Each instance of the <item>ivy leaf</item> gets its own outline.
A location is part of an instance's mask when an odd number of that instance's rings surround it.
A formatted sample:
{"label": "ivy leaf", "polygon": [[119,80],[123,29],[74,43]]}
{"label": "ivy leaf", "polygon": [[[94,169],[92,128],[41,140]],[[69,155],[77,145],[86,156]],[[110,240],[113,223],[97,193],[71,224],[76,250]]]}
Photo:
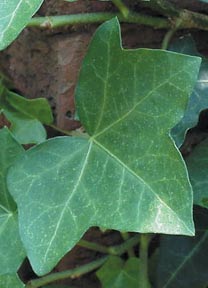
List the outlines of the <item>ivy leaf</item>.
{"label": "ivy leaf", "polygon": [[198,145],[197,145],[190,155],[186,158],[186,162],[188,170],[191,183],[193,188],[194,196],[194,203],[203,207],[208,208],[208,194],[207,187],[208,181],[207,177],[208,165],[208,139],[207,139],[203,141]]}
{"label": "ivy leaf", "polygon": [[6,48],[19,34],[24,28],[27,24],[31,18],[39,8],[43,2],[43,0],[12,0],[14,1],[8,0],[3,0],[5,1],[0,1],[0,50],[2,50]]}
{"label": "ivy leaf", "polygon": [[202,288],[207,287],[208,283],[208,276],[207,272],[208,260],[208,252],[207,248],[208,242],[208,211],[201,208],[196,210],[195,217],[196,237],[168,236],[162,236],[160,248],[159,266],[158,273],[158,282],[156,287],[165,288]]}
{"label": "ivy leaf", "polygon": [[136,288],[138,287],[139,279],[138,274],[139,276],[139,267],[140,263],[139,259],[135,257],[129,258],[126,262],[124,261],[119,257],[111,256],[106,262],[96,273],[97,277],[98,277],[101,283],[103,288],[125,288],[127,287],[132,288]]}
{"label": "ivy leaf", "polygon": [[1,111],[11,123],[10,129],[20,144],[24,144],[33,143],[38,143],[43,142],[46,138],[46,132],[42,124],[48,124],[52,123],[53,119],[50,107],[46,99],[42,98],[30,100],[10,91],[2,84],[0,86],[0,107]]}
{"label": "ivy leaf", "polygon": [[19,267],[25,257],[25,253],[19,236],[18,224],[17,213],[17,207],[9,193],[7,189],[6,181],[6,177],[9,167],[13,164],[16,157],[24,152],[23,148],[17,143],[11,135],[8,129],[5,128],[0,130],[0,141],[1,145],[0,156],[0,164],[1,168],[0,179],[0,263],[1,261],[0,270],[0,274],[15,273]]}
{"label": "ivy leaf", "polygon": [[[193,127],[197,124],[200,112],[203,110],[208,108],[208,60],[204,57],[203,57],[197,82],[195,86],[191,96],[186,110],[184,116],[178,124],[172,129],[171,134],[177,146],[180,147],[184,140],[187,130]],[[187,36],[177,40],[171,47],[170,50],[194,56],[202,56],[198,52],[194,41],[191,36]]]}
{"label": "ivy leaf", "polygon": [[27,151],[10,170],[8,180],[9,189],[18,204],[21,237],[34,270],[41,275],[50,271],[65,253],[73,247],[90,226],[97,226],[124,231],[130,231],[193,235],[194,231],[192,216],[192,192],[184,162],[169,135],[169,131],[181,118],[196,79],[201,59],[160,50],[139,49],[135,50],[125,50],[121,48],[120,29],[116,18],[102,25],[97,31],[84,61],[76,93],[76,104],[81,121],[91,138],[61,137],[47,141]]}
{"label": "ivy leaf", "polygon": [[9,274],[5,275],[0,275],[0,287],[3,288],[22,288],[26,286],[20,281],[19,277],[15,274]]}

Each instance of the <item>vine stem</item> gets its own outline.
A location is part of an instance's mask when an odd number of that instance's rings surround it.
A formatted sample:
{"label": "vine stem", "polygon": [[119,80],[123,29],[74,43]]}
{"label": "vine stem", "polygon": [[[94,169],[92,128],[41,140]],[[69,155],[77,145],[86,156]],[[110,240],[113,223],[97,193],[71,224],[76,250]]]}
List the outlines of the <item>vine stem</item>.
{"label": "vine stem", "polygon": [[27,25],[27,27],[37,27],[45,29],[49,29],[62,27],[68,25],[84,24],[97,23],[101,23],[105,21],[109,20],[117,16],[120,21],[123,22],[139,24],[143,24],[147,26],[151,26],[157,28],[171,28],[171,24],[169,20],[161,17],[154,17],[145,15],[138,13],[132,13],[134,12],[129,13],[127,17],[124,17],[122,13],[115,13],[99,12],[97,13],[85,13],[69,15],[62,15],[46,17],[35,17],[31,19]]}
{"label": "vine stem", "polygon": [[161,47],[162,49],[167,50],[170,42],[171,40],[171,39],[178,29],[180,27],[182,19],[178,18],[175,24],[175,27],[174,28],[169,30],[166,34],[163,40]]}
{"label": "vine stem", "polygon": [[166,33],[164,38],[163,39],[161,47],[161,49],[166,50],[167,50],[171,39],[175,33],[177,31],[174,29],[169,30],[167,33]]}
{"label": "vine stem", "polygon": [[109,252],[109,254],[114,255],[115,255],[119,256],[123,254],[127,251],[128,251],[130,247],[133,247],[139,243],[140,239],[140,235],[138,234],[136,234],[136,235],[128,239],[128,240],[121,244],[116,246],[112,246],[108,248]]}
{"label": "vine stem", "polygon": [[149,244],[151,240],[152,235],[150,234],[141,234],[140,237],[140,245],[139,249],[140,261],[139,274],[139,278],[140,288],[151,288],[150,281],[149,283],[148,268],[148,252]]}
{"label": "vine stem", "polygon": [[67,270],[62,272],[52,273],[48,275],[41,278],[32,280],[27,283],[25,287],[26,288],[37,288],[48,284],[58,280],[62,280],[68,278],[76,278],[82,275],[90,272],[96,269],[105,263],[108,258],[108,256],[106,256],[99,259],[89,263],[77,268],[71,270]]}
{"label": "vine stem", "polygon": [[125,18],[127,18],[130,12],[128,8],[123,2],[122,0],[112,0],[113,3],[118,9]]}
{"label": "vine stem", "polygon": [[119,256],[123,254],[127,251],[128,253],[129,249],[130,249],[139,243],[140,239],[140,235],[138,234],[136,234],[136,235],[130,238],[126,239],[127,240],[123,243],[119,245],[107,247],[99,244],[90,242],[85,240],[81,240],[76,244],[79,245],[81,247],[83,247],[92,250],[106,254],[117,256]]}
{"label": "vine stem", "polygon": [[[126,241],[130,239],[130,236],[128,232],[121,232],[121,235],[124,241]],[[129,257],[135,257],[135,255],[133,247],[131,245],[127,251]]]}
{"label": "vine stem", "polygon": [[[28,23],[26,27],[36,27],[44,29],[48,29],[57,28],[69,25],[85,24],[100,23],[111,19],[117,16],[120,22],[123,22],[135,24],[139,24],[153,27],[156,29],[172,29],[174,23],[177,19],[181,19],[181,23],[178,29],[198,29],[206,31],[208,30],[208,15],[183,9],[175,9],[173,14],[173,10],[163,9],[165,7],[162,7],[161,10],[165,17],[159,17],[142,14],[141,13],[129,12],[127,16],[125,16],[121,13],[109,13],[105,12],[91,13],[82,13],[69,15],[65,15],[37,17],[32,18]],[[152,9],[158,9],[153,6],[152,5]]]}
{"label": "vine stem", "polygon": [[95,243],[85,240],[80,240],[77,244],[78,246],[89,249],[90,250],[96,251],[101,253],[108,254],[109,254],[108,246],[107,248],[106,246],[99,244]]}

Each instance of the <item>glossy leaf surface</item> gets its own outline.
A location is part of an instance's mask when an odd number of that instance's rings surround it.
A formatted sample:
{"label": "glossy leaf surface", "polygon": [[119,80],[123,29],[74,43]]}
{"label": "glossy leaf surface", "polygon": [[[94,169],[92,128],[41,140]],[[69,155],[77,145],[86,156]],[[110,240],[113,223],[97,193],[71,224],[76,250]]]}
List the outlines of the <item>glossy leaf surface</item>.
{"label": "glossy leaf surface", "polygon": [[165,51],[140,49],[136,50],[125,50],[121,48],[119,24],[115,18],[100,27],[95,35],[83,65],[76,93],[76,102],[80,119],[91,138],[60,137],[50,140],[28,151],[10,170],[8,181],[10,191],[18,204],[21,236],[34,269],[39,274],[44,274],[51,270],[62,256],[73,247],[90,226],[98,226],[125,231],[130,231],[193,235],[194,231],[192,216],[192,190],[187,177],[187,172],[182,158],[168,134],[170,130],[181,118],[198,73],[200,58],[181,55]]}
{"label": "glossy leaf surface", "polygon": [[[193,127],[197,124],[199,117],[201,111],[208,108],[208,60],[203,56],[197,82],[192,93],[186,110],[184,116],[178,124],[172,129],[171,134],[175,141],[178,148],[183,143],[187,130]],[[179,39],[171,46],[171,50],[177,52],[195,56],[202,56],[198,52],[194,41],[191,36],[186,36]]]}
{"label": "glossy leaf surface", "polygon": [[0,1],[0,50],[2,50],[6,48],[19,34],[27,24],[31,18],[39,8],[43,1],[44,0],[3,0],[5,1]]}
{"label": "glossy leaf surface", "polygon": [[6,275],[0,275],[0,287],[3,288],[22,288],[26,286],[24,285],[16,274],[8,274]]}
{"label": "glossy leaf surface", "polygon": [[13,164],[16,157],[24,152],[21,146],[14,140],[7,128],[0,130],[0,141],[1,145],[0,156],[0,165],[1,169],[0,174],[0,264],[0,274],[12,273],[16,273],[16,272],[25,256],[25,254],[19,235],[17,213],[17,207],[9,193],[7,189],[6,183],[6,179],[8,168]]}
{"label": "glossy leaf surface", "polygon": [[208,193],[207,189],[208,181],[207,174],[208,176],[208,139],[206,139],[198,145],[186,159],[186,162],[188,170],[191,183],[193,188],[194,196],[194,203],[203,207],[208,208]]}
{"label": "glossy leaf surface", "polygon": [[34,99],[32,100],[26,99],[17,94],[12,92],[5,87],[1,83],[0,90],[0,108],[2,112],[11,123],[10,129],[20,144],[24,144],[33,143],[38,143],[43,142],[46,138],[46,133],[45,129],[42,124],[48,124],[52,123],[53,119],[50,107],[46,99],[42,98]]}
{"label": "glossy leaf surface", "polygon": [[207,287],[208,283],[208,276],[207,272],[208,262],[208,211],[202,208],[200,209],[196,209],[195,217],[196,233],[196,237],[170,236],[162,236],[162,241],[161,241],[159,262],[158,279],[157,288],[202,288]]}
{"label": "glossy leaf surface", "polygon": [[125,262],[119,257],[115,257],[111,256],[107,261],[96,273],[101,283],[103,288],[127,288],[125,287],[132,288],[138,288],[139,279],[138,274],[139,276],[139,267],[140,263],[139,259],[134,257],[130,258]]}

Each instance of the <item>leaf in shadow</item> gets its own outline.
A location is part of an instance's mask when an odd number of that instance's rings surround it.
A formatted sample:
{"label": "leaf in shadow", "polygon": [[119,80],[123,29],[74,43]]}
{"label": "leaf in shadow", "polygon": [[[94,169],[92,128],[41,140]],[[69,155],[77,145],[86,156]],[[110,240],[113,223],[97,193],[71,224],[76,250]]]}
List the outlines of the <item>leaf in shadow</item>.
{"label": "leaf in shadow", "polygon": [[183,117],[179,123],[171,130],[171,134],[177,146],[180,147],[184,140],[187,131],[191,128],[197,125],[199,117],[201,111],[208,108],[208,60],[200,54],[197,50],[195,42],[191,36],[186,36],[181,38],[180,38],[175,42],[171,45],[170,50],[176,52],[194,56],[201,56],[202,58],[202,61],[197,81],[192,93],[187,107]]}

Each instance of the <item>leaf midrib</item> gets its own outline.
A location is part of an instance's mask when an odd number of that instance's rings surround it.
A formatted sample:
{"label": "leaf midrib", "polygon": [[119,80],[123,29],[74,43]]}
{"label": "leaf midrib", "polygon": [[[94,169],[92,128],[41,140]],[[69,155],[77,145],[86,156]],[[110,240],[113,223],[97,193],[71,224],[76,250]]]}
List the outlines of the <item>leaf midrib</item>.
{"label": "leaf midrib", "polygon": [[[115,121],[99,132],[97,134],[93,135],[92,135],[91,139],[94,139],[108,131],[111,128],[117,124],[121,122],[126,119],[129,115],[131,115],[138,106],[142,104],[141,103],[148,99],[151,95],[164,85],[168,84],[170,81],[170,79],[176,76],[181,73],[186,73],[186,71],[182,70],[180,71],[178,71],[172,75],[162,83],[161,83],[155,87],[145,96],[141,99],[135,104],[134,105],[131,109],[120,118],[119,118]],[[176,86],[175,86],[176,88],[181,90],[181,88]]]}
{"label": "leaf midrib", "polygon": [[58,230],[59,228],[65,212],[71,199],[76,192],[78,187],[80,183],[86,167],[87,165],[87,161],[89,157],[91,149],[92,149],[92,141],[89,146],[88,150],[86,154],[82,168],[79,173],[77,181],[73,189],[72,194],[71,192],[60,214],[60,216],[55,229],[54,232],[53,237],[52,235],[51,240],[49,243],[45,254],[43,260],[44,264],[46,262],[47,256],[49,252],[55,238]]}

